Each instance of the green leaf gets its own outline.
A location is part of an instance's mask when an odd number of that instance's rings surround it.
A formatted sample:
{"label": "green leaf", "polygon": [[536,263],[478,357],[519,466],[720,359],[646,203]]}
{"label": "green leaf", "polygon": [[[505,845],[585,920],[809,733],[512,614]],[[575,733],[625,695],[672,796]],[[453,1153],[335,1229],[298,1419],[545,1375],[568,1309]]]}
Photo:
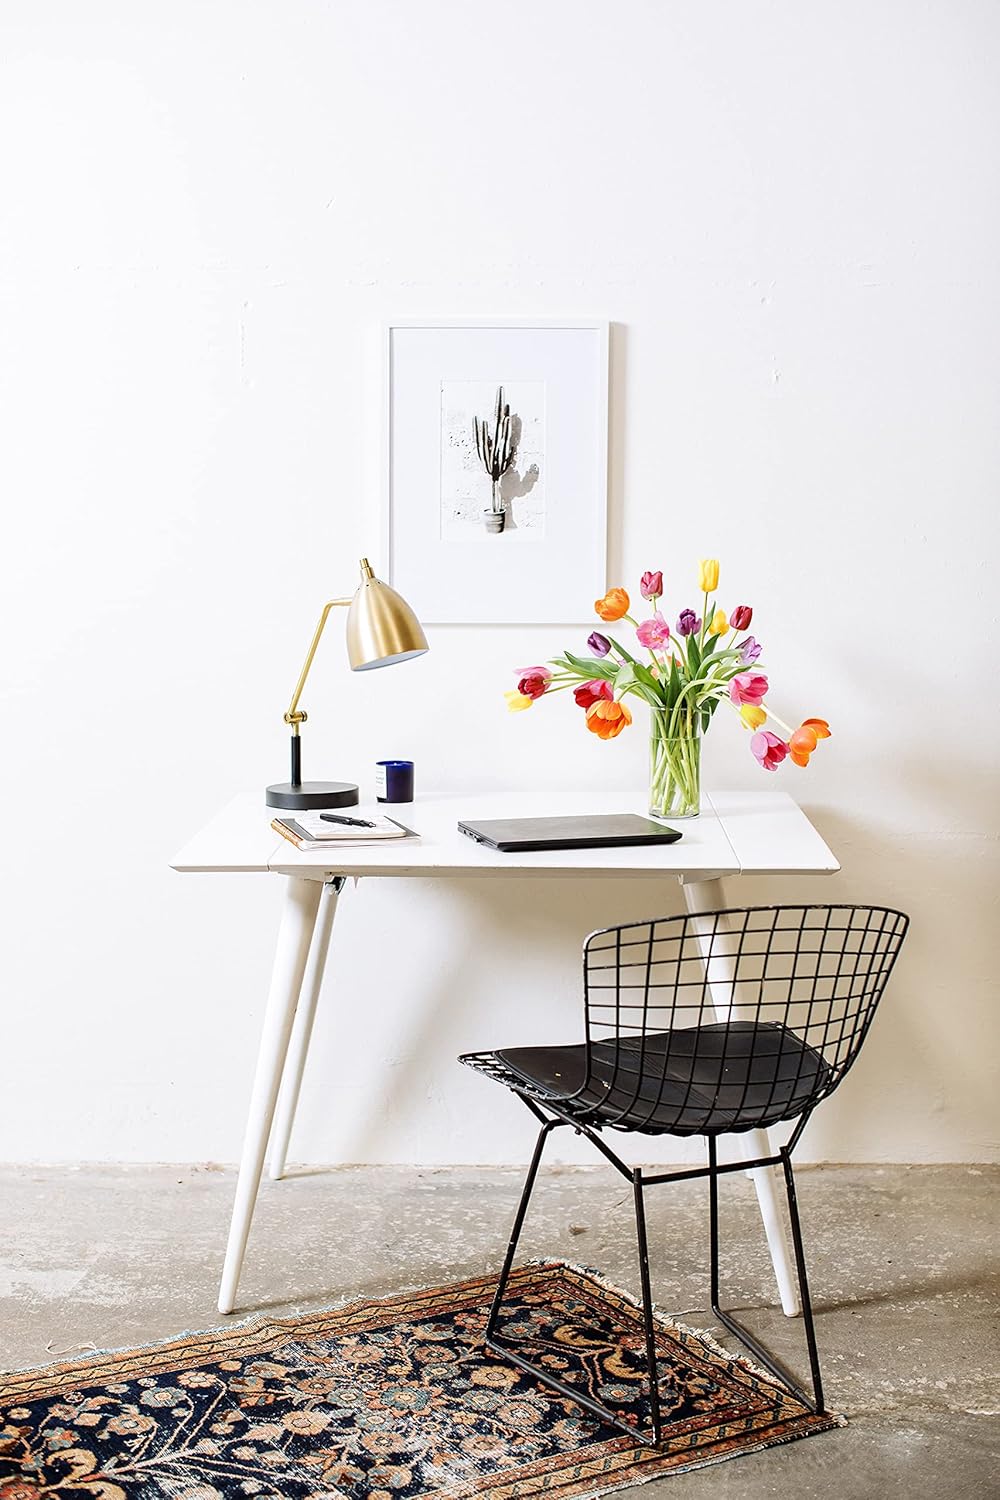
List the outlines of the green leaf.
{"label": "green leaf", "polygon": [[664,702],[662,691],[655,678],[639,663],[627,663],[620,668],[616,680],[616,693],[632,692],[654,707],[662,707]]}
{"label": "green leaf", "polygon": [[723,666],[739,662],[739,651],[734,648],[725,648],[727,649],[717,651],[713,658],[714,664]]}
{"label": "green leaf", "polygon": [[701,654],[696,637],[693,633],[688,639],[688,659],[691,677],[696,679],[700,674]]}
{"label": "green leaf", "polygon": [[619,665],[605,659],[583,659],[566,652],[560,662],[569,670],[578,672],[584,680],[599,679],[614,680],[619,669]]}

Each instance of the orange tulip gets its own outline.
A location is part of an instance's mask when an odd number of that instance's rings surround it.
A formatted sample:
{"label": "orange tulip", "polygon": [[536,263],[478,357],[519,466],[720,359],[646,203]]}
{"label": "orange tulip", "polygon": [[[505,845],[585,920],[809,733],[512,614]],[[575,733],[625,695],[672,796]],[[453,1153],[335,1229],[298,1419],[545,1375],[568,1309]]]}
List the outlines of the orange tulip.
{"label": "orange tulip", "polygon": [[609,589],[602,599],[595,601],[594,607],[598,616],[605,622],[614,622],[620,619],[629,611],[630,601],[628,593],[620,586]]}
{"label": "orange tulip", "polygon": [[625,703],[601,699],[592,705],[586,712],[586,720],[587,728],[605,740],[617,737],[621,730],[632,722],[631,715]]}
{"label": "orange tulip", "polygon": [[825,720],[817,719],[808,719],[790,736],[788,744],[791,758],[795,764],[804,767],[808,765],[811,754],[815,751],[819,739],[830,737],[829,726]]}

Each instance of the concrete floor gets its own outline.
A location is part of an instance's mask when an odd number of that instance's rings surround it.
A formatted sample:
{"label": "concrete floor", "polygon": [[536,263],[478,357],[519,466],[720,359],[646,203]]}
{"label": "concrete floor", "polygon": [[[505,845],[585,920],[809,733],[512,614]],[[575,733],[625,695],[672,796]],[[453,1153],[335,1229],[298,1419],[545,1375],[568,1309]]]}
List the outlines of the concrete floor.
{"label": "concrete floor", "polygon": [[[805,1169],[798,1176],[828,1403],[849,1417],[848,1428],[626,1492],[647,1500],[732,1500],[772,1495],[867,1500],[1000,1497],[1000,1400],[996,1389],[998,1284],[993,1257],[1000,1172],[974,1167]],[[19,1368],[102,1348],[134,1345],[221,1323],[214,1304],[235,1175],[218,1168],[120,1167],[0,1168],[0,1369]],[[519,1189],[521,1172],[505,1169],[303,1169],[262,1189],[241,1288],[241,1311],[291,1312],[458,1279],[497,1268]],[[544,1171],[522,1242],[523,1256],[552,1254],[597,1267],[624,1287],[637,1288],[628,1190],[608,1169]],[[687,1183],[650,1193],[648,1210],[655,1296],[660,1307],[697,1327],[713,1327],[707,1312],[705,1184]],[[751,1185],[740,1176],[723,1190],[723,1281],[733,1308],[760,1308],[745,1319],[802,1374],[806,1368],[800,1325],[772,1309],[774,1289]]]}

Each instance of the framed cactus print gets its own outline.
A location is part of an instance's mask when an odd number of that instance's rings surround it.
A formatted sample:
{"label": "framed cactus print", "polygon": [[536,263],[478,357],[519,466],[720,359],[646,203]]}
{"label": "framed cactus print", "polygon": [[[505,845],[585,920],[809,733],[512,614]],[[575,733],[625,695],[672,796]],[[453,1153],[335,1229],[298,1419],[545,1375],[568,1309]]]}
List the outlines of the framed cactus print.
{"label": "framed cactus print", "polygon": [[387,326],[385,338],[386,451],[384,509],[385,574],[425,623],[578,623],[588,618],[590,602],[606,588],[608,385],[608,323],[587,321],[401,322]]}

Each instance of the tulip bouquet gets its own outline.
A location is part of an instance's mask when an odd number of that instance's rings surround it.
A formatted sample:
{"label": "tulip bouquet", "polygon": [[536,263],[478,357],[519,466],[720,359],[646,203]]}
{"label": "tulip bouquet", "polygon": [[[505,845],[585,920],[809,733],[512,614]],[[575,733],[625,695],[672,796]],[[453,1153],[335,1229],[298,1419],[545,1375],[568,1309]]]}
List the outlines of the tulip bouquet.
{"label": "tulip bouquet", "polygon": [[750,606],[740,604],[728,615],[717,604],[719,561],[709,558],[700,563],[701,610],[682,608],[672,629],[662,611],[663,572],[644,572],[639,591],[650,606],[650,615],[638,622],[632,615],[629,594],[621,587],[612,588],[594,605],[601,622],[631,626],[644,660],[615,638],[596,630],[587,639],[590,658],[565,652],[547,665],[519,669],[517,687],[506,694],[510,710],[524,710],[542,697],[569,688],[585,714],[586,727],[605,741],[617,737],[633,720],[625,699],[629,695],[645,700],[651,711],[650,764],[650,813],[660,817],[696,816],[700,805],[700,744],[720,703],[728,703],[751,734],[750,749],[762,768],[772,771],[788,756],[797,766],[806,766],[819,741],[831,735],[825,719],[807,718],[795,730],[778,717],[765,701],[769,686],[760,643],[749,632],[753,612]]}

